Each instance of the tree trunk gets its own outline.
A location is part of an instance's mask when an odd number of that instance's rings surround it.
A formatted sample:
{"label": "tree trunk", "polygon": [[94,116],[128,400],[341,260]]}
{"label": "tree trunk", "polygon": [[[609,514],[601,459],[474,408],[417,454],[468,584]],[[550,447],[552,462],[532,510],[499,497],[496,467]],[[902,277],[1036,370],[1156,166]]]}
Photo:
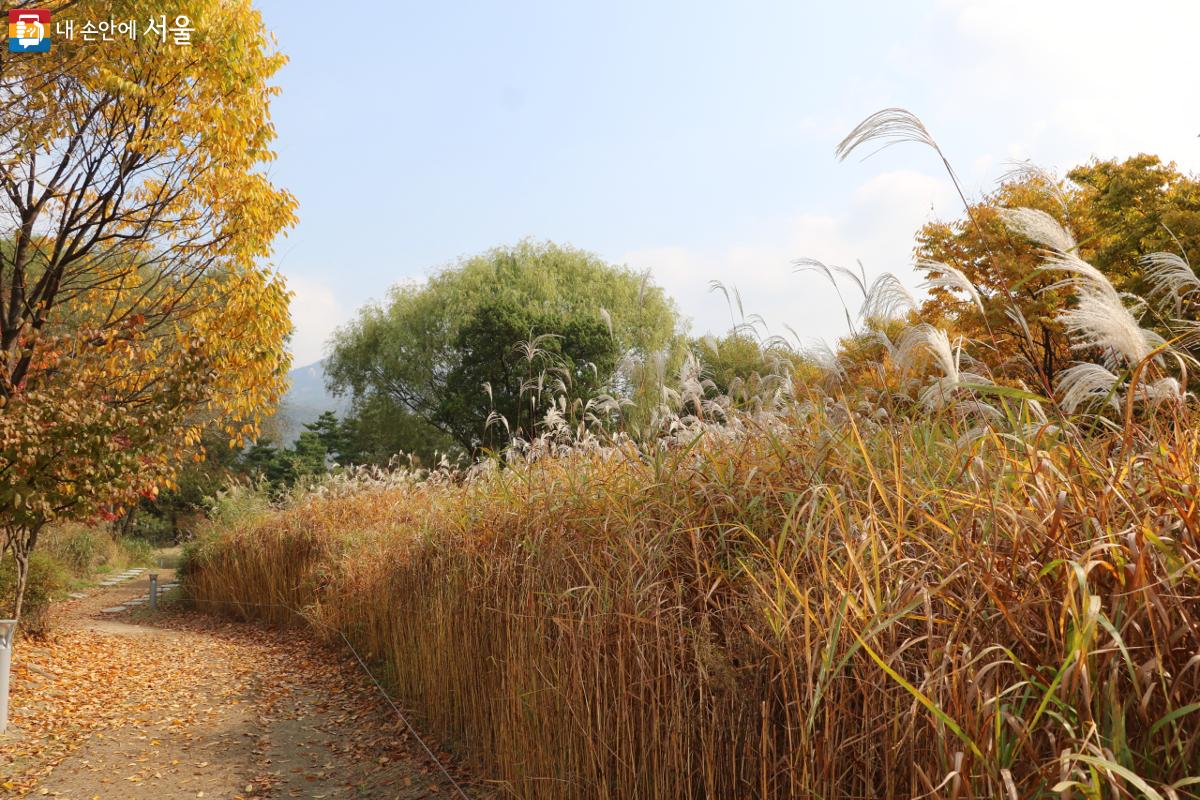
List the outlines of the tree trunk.
{"label": "tree trunk", "polygon": [[1045,383],[1045,387],[1048,393],[1053,391],[1053,389],[1056,367],[1054,356],[1054,341],[1052,333],[1048,327],[1043,326],[1042,330],[1043,362],[1043,374]]}
{"label": "tree trunk", "polygon": [[16,569],[16,588],[11,619],[19,621],[23,607],[24,596],[26,591],[28,582],[30,557],[36,545],[41,528],[39,524],[34,526],[20,526],[10,527],[6,532],[6,538],[13,553]]}
{"label": "tree trunk", "polygon": [[132,528],[133,523],[138,506],[135,504],[130,508],[121,521],[119,529],[119,534],[122,536],[128,536]]}
{"label": "tree trunk", "polygon": [[24,594],[27,586],[28,578],[28,566],[29,560],[27,554],[22,555],[18,555],[14,553],[16,565],[16,573],[17,581],[15,597],[13,603],[13,610],[11,618],[19,621],[22,609]]}

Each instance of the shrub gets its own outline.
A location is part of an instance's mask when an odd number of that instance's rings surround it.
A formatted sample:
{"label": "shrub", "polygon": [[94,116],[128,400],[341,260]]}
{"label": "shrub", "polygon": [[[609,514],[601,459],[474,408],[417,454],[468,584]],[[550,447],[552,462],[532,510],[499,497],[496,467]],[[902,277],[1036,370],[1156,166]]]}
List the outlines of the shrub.
{"label": "shrub", "polygon": [[[51,604],[65,589],[68,577],[65,568],[49,554],[35,551],[30,557],[28,577],[20,628],[22,634],[36,636],[44,635],[49,627],[49,609]],[[11,612],[16,592],[16,564],[10,555],[0,560],[0,601],[7,612]]]}
{"label": "shrub", "polygon": [[168,545],[174,541],[176,533],[171,520],[139,509],[134,512],[134,518],[129,533],[132,538],[143,540],[153,545],[164,546]]}
{"label": "shrub", "polygon": [[89,579],[96,571],[109,571],[134,566],[147,566],[153,563],[154,546],[149,542],[139,537],[121,537],[106,526],[89,526],[78,524],[61,524],[46,529],[43,534],[40,551],[61,564],[74,578]]}
{"label": "shrub", "polygon": [[111,546],[111,535],[103,528],[71,523],[48,526],[42,531],[39,541],[39,551],[61,564],[73,577],[84,579],[91,575],[108,557]]}
{"label": "shrub", "polygon": [[256,484],[233,483],[210,500],[207,509],[207,519],[215,526],[235,526],[266,515],[272,510],[272,489],[265,481]]}
{"label": "shrub", "polygon": [[43,550],[57,560],[76,577],[87,577],[105,557],[109,536],[106,532],[82,525],[64,525],[45,532]]}
{"label": "shrub", "polygon": [[154,546],[147,540],[134,537],[123,537],[116,542],[121,555],[121,567],[144,566],[152,566],[154,562]]}

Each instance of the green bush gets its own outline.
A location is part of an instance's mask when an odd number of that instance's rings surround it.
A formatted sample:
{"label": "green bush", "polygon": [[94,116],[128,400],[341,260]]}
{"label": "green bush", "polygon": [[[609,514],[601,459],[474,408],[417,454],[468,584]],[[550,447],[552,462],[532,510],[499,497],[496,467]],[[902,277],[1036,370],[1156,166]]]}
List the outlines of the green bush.
{"label": "green bush", "polygon": [[210,528],[216,530],[229,526],[234,526],[268,515],[272,510],[271,488],[265,481],[256,484],[234,483],[208,500],[207,515]]}
{"label": "green bush", "polygon": [[270,515],[274,509],[271,497],[271,487],[266,481],[255,483],[233,483],[207,500],[206,524],[201,527],[194,538],[184,543],[176,573],[186,581],[190,575],[194,575],[205,559],[205,555],[214,545],[220,531],[252,524]]}
{"label": "green bush", "polygon": [[[45,633],[48,626],[48,610],[52,601],[64,591],[68,578],[67,572],[63,565],[48,553],[34,552],[30,558],[29,573],[20,626],[22,633],[38,636]],[[12,612],[17,586],[17,575],[15,559],[7,555],[0,563],[0,602],[6,615]]]}
{"label": "green bush", "polygon": [[106,527],[89,526],[78,524],[64,524],[46,528],[39,542],[38,549],[59,562],[76,578],[87,579],[98,571],[111,571],[133,566],[147,566],[153,564],[153,543],[140,536],[120,537]]}
{"label": "green bush", "polygon": [[102,538],[104,534],[89,527],[74,525],[61,528],[44,537],[44,552],[57,560],[76,577],[87,577],[105,557],[106,545]]}
{"label": "green bush", "polygon": [[183,544],[179,563],[175,573],[185,581],[192,575],[196,574],[205,560],[206,552],[210,547],[214,537],[207,536],[195,539]]}
{"label": "green bush", "polygon": [[130,537],[126,537],[118,540],[118,547],[126,566],[152,566],[154,562],[154,546],[146,539]]}
{"label": "green bush", "polygon": [[130,533],[135,538],[146,541],[155,545],[164,546],[173,543],[176,533],[171,520],[139,509],[135,513]]}

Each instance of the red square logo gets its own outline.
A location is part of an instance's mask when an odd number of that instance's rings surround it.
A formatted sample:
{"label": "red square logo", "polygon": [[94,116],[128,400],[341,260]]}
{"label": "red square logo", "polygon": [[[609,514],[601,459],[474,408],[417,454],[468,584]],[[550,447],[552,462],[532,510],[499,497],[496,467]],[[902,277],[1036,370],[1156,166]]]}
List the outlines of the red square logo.
{"label": "red square logo", "polygon": [[44,25],[50,22],[51,16],[51,11],[46,9],[10,9],[8,13],[10,24],[14,24],[20,21],[29,21],[31,20],[40,22]]}
{"label": "red square logo", "polygon": [[46,9],[10,9],[8,13],[8,40],[10,52],[48,52],[50,48],[50,31],[51,11]]}

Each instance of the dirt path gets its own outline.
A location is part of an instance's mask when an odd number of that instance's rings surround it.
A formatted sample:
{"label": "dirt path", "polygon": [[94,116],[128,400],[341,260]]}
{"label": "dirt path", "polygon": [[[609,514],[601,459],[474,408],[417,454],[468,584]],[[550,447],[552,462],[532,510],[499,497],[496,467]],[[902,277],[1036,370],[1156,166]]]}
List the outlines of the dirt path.
{"label": "dirt path", "polygon": [[[314,643],[304,634],[222,622],[203,615],[133,608],[112,614],[102,610],[148,593],[147,574],[61,605],[55,634],[48,641],[19,643],[14,658],[9,732],[0,736],[0,796],[48,796],[81,800],[195,798],[393,798],[458,797],[452,786],[409,736],[359,667],[345,654]],[[160,580],[167,582],[172,571],[159,569]]]}

